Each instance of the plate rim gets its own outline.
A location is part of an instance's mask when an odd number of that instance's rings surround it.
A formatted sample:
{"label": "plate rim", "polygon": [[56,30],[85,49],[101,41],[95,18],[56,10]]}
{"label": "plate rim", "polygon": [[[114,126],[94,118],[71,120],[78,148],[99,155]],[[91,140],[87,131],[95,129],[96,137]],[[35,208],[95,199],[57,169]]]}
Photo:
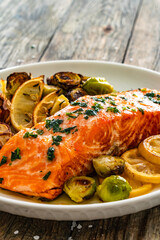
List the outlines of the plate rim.
{"label": "plate rim", "polygon": [[[16,204],[17,206],[24,207],[28,207],[30,208],[46,210],[46,209],[57,210],[56,212],[60,210],[72,210],[70,209],[77,210],[83,210],[87,209],[91,210],[96,208],[100,209],[98,208],[122,207],[126,205],[130,205],[135,204],[140,201],[149,200],[155,197],[159,197],[160,195],[160,190],[156,190],[147,194],[136,197],[118,201],[112,202],[98,203],[82,204],[78,205],[78,204],[73,205],[61,204],[53,204],[32,202],[28,202],[24,200],[15,199],[11,199],[0,195],[0,202],[10,204]],[[7,68],[3,69],[0,70],[0,74],[4,74],[5,72],[17,70],[20,68],[33,67],[37,66],[46,65],[72,63],[86,63],[101,64],[113,66],[117,66],[122,68],[126,68],[141,71],[148,72],[154,75],[159,76],[160,76],[160,72],[156,71],[146,68],[138,66],[121,63],[109,61],[89,60],[57,60],[53,61],[35,62],[34,63],[24,64]]]}

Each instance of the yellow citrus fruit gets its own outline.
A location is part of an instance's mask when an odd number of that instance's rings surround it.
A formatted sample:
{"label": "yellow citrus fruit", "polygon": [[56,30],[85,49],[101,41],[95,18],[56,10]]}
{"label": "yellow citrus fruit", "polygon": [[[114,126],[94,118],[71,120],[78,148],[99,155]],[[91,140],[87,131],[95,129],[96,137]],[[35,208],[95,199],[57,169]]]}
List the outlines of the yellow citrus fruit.
{"label": "yellow citrus fruit", "polygon": [[152,184],[148,183],[144,183],[135,179],[130,176],[127,175],[126,170],[125,168],[124,174],[123,172],[122,177],[124,177],[128,182],[132,188],[132,189],[129,196],[131,198],[146,194],[152,190],[153,186]]}
{"label": "yellow citrus fruit", "polygon": [[33,119],[34,125],[38,123],[38,122],[42,122],[45,121],[46,118],[50,116],[50,111],[55,103],[57,98],[58,98],[59,94],[57,93],[60,93],[56,91],[54,92],[53,92],[44,97],[37,105],[34,110],[33,115]]}
{"label": "yellow citrus fruit", "polygon": [[147,138],[142,142],[140,144],[138,148],[138,149],[140,153],[144,158],[150,162],[155,164],[160,165],[160,135],[154,135],[156,136],[152,136]]}
{"label": "yellow citrus fruit", "polygon": [[44,85],[43,80],[43,76],[40,76],[42,77],[32,79],[23,83],[17,90],[14,95],[12,99],[11,110],[11,121],[13,126],[17,131],[21,130],[25,128],[29,128],[33,126],[33,122],[32,118],[33,110],[40,100],[43,92],[43,87]]}
{"label": "yellow citrus fruit", "polygon": [[60,95],[56,100],[56,101],[52,108],[50,112],[50,115],[52,115],[56,113],[58,111],[64,108],[68,105],[69,105],[69,101],[64,95]]}
{"label": "yellow citrus fruit", "polygon": [[122,156],[126,162],[125,161],[125,166],[127,174],[128,175],[132,178],[133,178],[142,182],[151,183],[160,183],[160,166],[153,164],[149,162],[142,157],[138,151],[138,149],[131,149],[133,150],[126,151]]}

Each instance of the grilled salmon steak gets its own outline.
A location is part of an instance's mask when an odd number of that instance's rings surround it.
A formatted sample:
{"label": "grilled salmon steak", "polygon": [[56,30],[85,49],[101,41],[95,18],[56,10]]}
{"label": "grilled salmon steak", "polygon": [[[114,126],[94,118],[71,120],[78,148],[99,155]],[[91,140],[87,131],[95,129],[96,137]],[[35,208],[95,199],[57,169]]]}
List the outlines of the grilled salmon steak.
{"label": "grilled salmon steak", "polygon": [[140,142],[148,136],[160,133],[160,92],[155,90],[142,89],[98,96],[85,96],[73,102],[68,106],[46,120],[46,122],[39,123],[31,129],[22,130],[12,137],[3,147],[0,152],[0,187],[2,188],[43,199],[44,198],[51,200],[57,197],[62,191],[64,182],[74,176],[89,174],[92,170],[92,159],[103,154],[119,155],[128,149],[137,147]]}

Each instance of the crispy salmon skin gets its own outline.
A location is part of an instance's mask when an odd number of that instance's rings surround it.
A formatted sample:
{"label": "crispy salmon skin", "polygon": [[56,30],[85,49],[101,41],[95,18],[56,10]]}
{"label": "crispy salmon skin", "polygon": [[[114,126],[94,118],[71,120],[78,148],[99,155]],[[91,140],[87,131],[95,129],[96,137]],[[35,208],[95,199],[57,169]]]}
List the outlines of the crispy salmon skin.
{"label": "crispy salmon skin", "polygon": [[148,89],[139,89],[130,91],[98,96],[85,96],[79,99],[46,120],[46,122],[39,123],[31,129],[26,129],[19,132],[10,139],[3,147],[0,152],[0,187],[9,190],[40,198],[44,198],[51,200],[57,197],[62,191],[64,182],[73,176],[86,175],[92,172],[92,158],[105,154],[119,155],[128,149],[137,147],[140,142],[148,136],[160,133],[160,92]]}

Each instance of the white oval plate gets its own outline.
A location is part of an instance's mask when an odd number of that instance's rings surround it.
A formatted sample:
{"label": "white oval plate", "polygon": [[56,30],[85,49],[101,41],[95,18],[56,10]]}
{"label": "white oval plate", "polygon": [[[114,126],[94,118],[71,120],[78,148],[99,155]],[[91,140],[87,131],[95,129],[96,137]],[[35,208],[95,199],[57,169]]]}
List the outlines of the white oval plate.
{"label": "white oval plate", "polygon": [[[28,217],[52,220],[93,220],[120,216],[133,213],[153,207],[160,204],[160,190],[157,189],[150,193],[139,197],[115,202],[105,203],[101,203],[65,205],[59,204],[35,202],[31,198],[25,197],[19,194],[15,194],[8,191],[2,190],[0,192],[0,210],[19,215]],[[104,77],[112,84],[113,84],[116,90],[126,90],[146,87],[160,90],[160,73],[145,69],[132,66],[115,63],[111,63],[96,61],[56,61],[52,62],[46,62],[31,64],[23,66],[15,67],[0,71],[0,78],[6,79],[9,74],[15,71],[22,71],[31,72],[34,77],[44,74],[46,77],[60,71],[71,71],[89,76],[99,76]]]}

